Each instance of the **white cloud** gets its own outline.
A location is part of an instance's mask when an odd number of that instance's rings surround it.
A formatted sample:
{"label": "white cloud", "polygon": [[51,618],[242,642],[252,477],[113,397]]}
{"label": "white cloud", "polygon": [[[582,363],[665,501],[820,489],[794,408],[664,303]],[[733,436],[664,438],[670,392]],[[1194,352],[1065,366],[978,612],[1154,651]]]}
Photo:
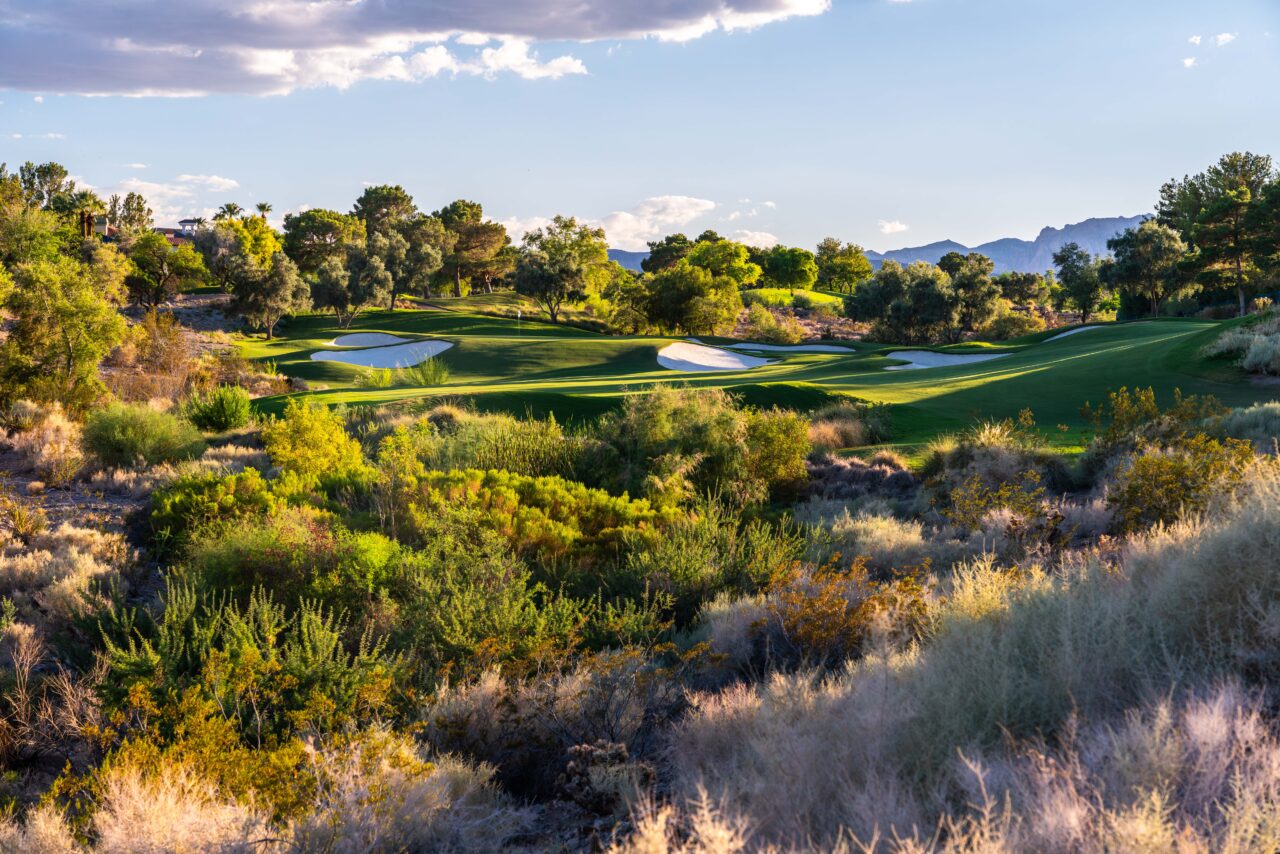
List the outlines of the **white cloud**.
{"label": "white cloud", "polygon": [[761,248],[769,248],[779,243],[778,237],[768,232],[761,231],[739,230],[732,233],[732,239],[750,246]]}
{"label": "white cloud", "polygon": [[177,176],[175,180],[181,184],[200,185],[211,191],[218,192],[223,192],[240,187],[237,180],[215,175],[202,175],[182,174]]}
{"label": "white cloud", "polygon": [[1214,44],[1218,47],[1224,47],[1237,39],[1237,34],[1229,33],[1222,33],[1214,36]]}
{"label": "white cloud", "polygon": [[1202,42],[1202,37],[1199,35],[1194,35],[1188,39],[1188,42],[1193,45],[1199,46]]}
{"label": "white cloud", "polygon": [[615,211],[602,218],[599,223],[605,229],[610,245],[615,248],[642,252],[648,241],[660,238],[693,222],[716,208],[716,202],[688,196],[668,195],[646,199],[628,211]]}
{"label": "white cloud", "polygon": [[65,139],[65,134],[54,132],[48,132],[46,133],[11,133],[9,137],[16,140],[25,139],[56,140]]}
{"label": "white cloud", "polygon": [[[648,241],[655,240],[682,229],[714,210],[717,206],[714,201],[687,196],[667,195],[645,199],[628,210],[612,212],[597,220],[584,220],[590,225],[604,228],[610,247],[632,251],[644,251]],[[515,241],[519,241],[527,232],[550,225],[552,218],[544,216],[512,217],[500,220]]]}
{"label": "white cloud", "polygon": [[768,208],[774,209],[778,208],[776,202],[772,201],[767,201],[762,204]]}
{"label": "white cloud", "polygon": [[1198,61],[1196,57],[1190,57],[1186,58],[1182,61],[1185,68],[1190,69],[1196,66]]}
{"label": "white cloud", "polygon": [[182,174],[169,181],[150,181],[137,177],[129,177],[102,191],[104,197],[117,193],[123,195],[134,191],[145,197],[149,206],[153,209],[154,219],[159,226],[174,226],[179,220],[194,215],[209,218],[218,205],[227,200],[218,196],[229,190],[239,188],[239,183],[233,179],[215,175]]}
{"label": "white cloud", "polygon": [[38,95],[33,98],[34,103],[41,104],[44,102],[44,98],[42,95]]}
{"label": "white cloud", "polygon": [[527,233],[550,225],[553,220],[549,217],[534,216],[525,218],[519,217],[510,217],[499,221],[506,229],[514,242],[519,242]]}
{"label": "white cloud", "polygon": [[[564,52],[544,59],[536,47],[550,43],[610,41],[650,38],[683,42],[712,32],[748,30],[799,16],[819,15],[829,10],[832,0],[665,0],[661,3],[638,3],[633,0],[436,0],[428,4],[415,0],[185,0],[179,3],[150,0],[104,4],[95,0],[5,0],[0,26],[0,87],[39,92],[188,96],[214,93],[281,94],[308,87],[348,87],[364,80],[419,81],[446,74],[490,77],[511,74],[528,79],[553,79],[587,72],[582,60]],[[76,63],[48,63],[48,56],[75,56]]]}
{"label": "white cloud", "polygon": [[891,235],[901,233],[909,230],[909,226],[901,221],[893,220],[894,221],[879,220],[879,227],[880,233],[884,235]]}
{"label": "white cloud", "polygon": [[140,170],[147,169],[148,165],[144,163],[130,163],[126,164],[126,168],[136,170]]}

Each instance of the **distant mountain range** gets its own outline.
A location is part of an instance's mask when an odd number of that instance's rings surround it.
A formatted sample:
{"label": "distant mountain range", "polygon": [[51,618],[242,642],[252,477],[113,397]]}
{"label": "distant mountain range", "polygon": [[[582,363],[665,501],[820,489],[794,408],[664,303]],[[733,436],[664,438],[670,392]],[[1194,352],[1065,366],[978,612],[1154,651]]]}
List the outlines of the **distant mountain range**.
{"label": "distant mountain range", "polygon": [[949,240],[918,247],[907,248],[880,253],[869,251],[865,254],[877,269],[885,260],[894,260],[905,265],[918,261],[936,263],[950,251],[965,254],[976,252],[987,256],[995,262],[996,272],[1043,272],[1053,267],[1052,257],[1062,246],[1074,242],[1093,255],[1107,254],[1107,240],[1127,229],[1141,224],[1149,215],[1131,217],[1094,218],[1059,228],[1046,227],[1034,241],[1011,238],[1005,238],[973,247],[968,247]]}
{"label": "distant mountain range", "polygon": [[609,259],[617,262],[623,267],[627,269],[639,272],[641,269],[641,262],[649,257],[649,252],[645,251],[629,251],[617,249],[608,249],[608,255]]}
{"label": "distant mountain range", "polygon": [[[882,253],[867,251],[866,255],[877,269],[886,260],[895,260],[905,265],[918,261],[936,263],[949,252],[969,253],[978,252],[995,261],[996,272],[1043,272],[1053,267],[1052,256],[1064,245],[1075,242],[1093,255],[1107,254],[1106,240],[1143,222],[1149,215],[1130,217],[1094,218],[1059,228],[1045,227],[1034,241],[1012,238],[1003,238],[971,248],[949,240],[918,247],[903,248]],[[609,257],[628,269],[639,271],[641,261],[648,257],[648,253],[609,249]]]}

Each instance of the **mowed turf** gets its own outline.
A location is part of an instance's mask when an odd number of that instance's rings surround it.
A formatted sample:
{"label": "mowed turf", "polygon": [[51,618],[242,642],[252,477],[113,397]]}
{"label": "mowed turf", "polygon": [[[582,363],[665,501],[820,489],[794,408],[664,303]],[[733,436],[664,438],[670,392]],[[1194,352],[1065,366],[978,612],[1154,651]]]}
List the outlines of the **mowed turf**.
{"label": "mowed turf", "polygon": [[[1277,389],[1253,384],[1226,360],[1206,360],[1200,350],[1224,328],[1222,323],[1196,320],[1169,320],[1104,326],[1052,341],[1046,333],[1003,345],[960,345],[939,351],[1005,353],[1002,358],[977,364],[912,371],[885,371],[889,354],[904,347],[860,343],[853,354],[769,354],[777,360],[754,370],[717,373],[683,373],[664,370],[656,362],[657,352],[676,338],[612,337],[537,321],[518,321],[471,312],[430,309],[369,312],[344,331],[328,316],[316,315],[293,319],[276,340],[247,339],[242,346],[247,358],[273,361],[280,372],[327,387],[302,393],[332,404],[376,404],[432,396],[464,397],[482,409],[555,416],[567,420],[593,417],[615,405],[620,396],[661,382],[739,389],[752,404],[811,408],[839,393],[893,405],[894,444],[906,448],[986,418],[1007,418],[1029,407],[1051,443],[1066,450],[1082,446],[1090,429],[1080,411],[1086,402],[1098,403],[1119,387],[1155,388],[1161,400],[1170,401],[1176,388],[1187,394],[1211,394],[1232,407],[1273,399]],[[440,357],[450,368],[450,382],[436,387],[360,388],[360,368],[310,360],[310,355],[336,336],[353,332],[387,332],[410,338],[431,336],[455,343]],[[264,412],[280,411],[283,397],[258,402]]]}

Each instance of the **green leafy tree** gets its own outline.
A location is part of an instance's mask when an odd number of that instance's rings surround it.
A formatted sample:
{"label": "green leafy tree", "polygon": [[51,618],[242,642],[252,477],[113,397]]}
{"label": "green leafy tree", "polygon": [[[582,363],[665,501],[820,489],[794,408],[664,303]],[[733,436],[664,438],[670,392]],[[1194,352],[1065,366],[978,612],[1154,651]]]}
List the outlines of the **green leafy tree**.
{"label": "green leafy tree", "polygon": [[228,202],[220,206],[214,217],[215,221],[229,221],[234,220],[242,216],[244,212],[243,207],[234,202]]}
{"label": "green leafy tree", "polygon": [[1001,290],[1002,297],[1014,305],[1026,307],[1048,304],[1050,297],[1050,287],[1045,277],[1040,273],[1017,272],[1009,272],[996,276],[993,280]]}
{"label": "green leafy tree", "polygon": [[1064,246],[1053,255],[1053,261],[1057,268],[1057,277],[1060,282],[1065,301],[1079,312],[1082,323],[1087,323],[1090,317],[1095,311],[1105,295],[1105,283],[1099,273],[1098,265],[1090,254],[1074,242]]}
{"label": "green leafy tree", "polygon": [[238,272],[244,263],[257,264],[248,259],[242,250],[240,233],[228,223],[224,221],[215,222],[198,227],[193,237],[193,246],[202,258],[211,281],[225,292],[232,292]]}
{"label": "green leafy tree", "polygon": [[954,341],[959,340],[963,331],[975,331],[984,327],[996,317],[1000,310],[1001,290],[991,277],[995,263],[989,258],[979,253],[971,253],[964,257],[952,251],[943,257],[938,266],[951,277],[952,287],[957,303],[957,325],[950,330],[948,338]]}
{"label": "green leafy tree", "polygon": [[1186,254],[1186,247],[1175,229],[1154,220],[1147,220],[1138,227],[1129,229],[1108,241],[1107,246],[1114,255],[1114,261],[1108,272],[1108,277],[1117,288],[1147,300],[1152,316],[1158,316],[1163,305],[1167,300],[1196,289],[1195,282],[1182,273],[1180,266]]}
{"label": "green leafy tree", "polygon": [[385,302],[389,298],[393,285],[392,275],[385,268],[383,260],[359,247],[349,248],[346,259],[329,258],[321,267],[312,290],[312,300],[316,309],[333,311],[340,326],[347,329],[361,311],[371,306]]}
{"label": "green leafy tree", "polygon": [[110,197],[107,207],[108,221],[127,236],[136,236],[148,231],[153,227],[153,213],[142,194],[131,191],[123,197],[117,194]]}
{"label": "green leafy tree", "polygon": [[959,323],[959,301],[953,289],[950,276],[937,266],[921,262],[906,267],[888,260],[874,276],[845,301],[846,313],[855,320],[872,324],[874,335],[881,339],[904,343],[927,343],[947,338]]}
{"label": "green leafy tree", "polygon": [[531,297],[546,310],[553,323],[558,323],[560,309],[567,302],[576,302],[585,299],[594,276],[605,271],[608,264],[605,230],[578,223],[573,217],[556,216],[549,226],[526,233],[515,271],[515,288],[518,293]]}
{"label": "green leafy tree", "polygon": [[123,287],[118,281],[104,291],[104,282],[84,262],[59,255],[25,263],[15,267],[12,278],[0,277],[4,308],[12,323],[0,348],[0,388],[6,401],[25,399],[59,402],[73,411],[85,411],[104,391],[97,372],[102,359],[117,345],[125,332],[125,322],[106,293]]}
{"label": "green leafy tree", "polygon": [[699,240],[684,259],[691,265],[705,269],[715,278],[729,278],[740,288],[749,286],[759,280],[763,271],[759,265],[750,261],[750,250],[743,244],[723,239],[715,240]]}
{"label": "green leafy tree", "polygon": [[451,280],[455,297],[461,297],[463,280],[468,279],[478,270],[488,265],[509,242],[505,227],[498,223],[485,220],[482,206],[478,203],[465,200],[456,200],[433,214],[453,237],[452,242],[442,259],[441,274]]}
{"label": "green leafy tree", "polygon": [[739,284],[730,276],[715,276],[710,269],[693,264],[687,257],[674,266],[645,277],[644,282],[647,291],[646,314],[650,321],[661,327],[693,334],[711,333],[732,326],[742,308]]}
{"label": "green leafy tree", "polygon": [[863,283],[874,275],[874,270],[862,247],[852,243],[841,243],[837,238],[829,237],[818,244],[815,260],[818,272],[816,285],[820,288],[845,293],[852,293]]}
{"label": "green leafy tree", "polygon": [[648,243],[649,253],[648,257],[641,261],[641,270],[647,273],[654,273],[673,266],[680,260],[687,256],[695,243],[681,233],[675,233],[667,236],[658,241],[652,241]]}
{"label": "green leafy tree", "polygon": [[1204,173],[1165,183],[1157,207],[1157,217],[1161,223],[1177,230],[1191,251],[1186,263],[1206,288],[1234,290],[1241,315],[1246,311],[1247,298],[1263,281],[1256,254],[1258,245],[1258,217],[1250,215],[1255,201],[1261,198],[1267,185],[1276,179],[1276,170],[1271,157],[1247,152],[1235,152],[1224,156]]}
{"label": "green leafy tree", "polygon": [[763,276],[776,287],[789,289],[792,293],[797,289],[809,290],[816,284],[818,277],[818,269],[813,253],[799,247],[787,247],[779,245],[770,249],[764,256]]}
{"label": "green leafy tree", "polygon": [[232,309],[252,326],[264,330],[267,339],[271,339],[276,325],[282,317],[308,311],[312,307],[311,288],[301,276],[296,264],[282,252],[274,254],[269,268],[255,268],[238,277],[233,294]]}
{"label": "green leafy tree", "polygon": [[426,216],[416,216],[400,223],[395,230],[376,232],[370,236],[368,247],[370,252],[381,257],[393,283],[389,306],[393,309],[399,296],[406,293],[429,294],[431,278],[442,266],[446,247],[452,245],[452,239],[439,219]]}
{"label": "green leafy tree", "polygon": [[53,210],[56,198],[75,191],[75,182],[70,179],[68,170],[63,166],[55,162],[49,162],[38,165],[28,161],[19,168],[18,175],[24,201],[27,207],[43,210]]}
{"label": "green leafy tree", "polygon": [[138,237],[128,252],[134,268],[125,280],[131,299],[143,309],[154,309],[168,301],[182,288],[199,285],[206,280],[207,273],[202,257],[190,246],[172,247],[163,235],[153,232],[148,232]]}
{"label": "green leafy tree", "polygon": [[351,215],[364,222],[366,234],[370,235],[392,231],[417,215],[417,209],[412,197],[399,185],[380,185],[366,188],[356,202]]}
{"label": "green leafy tree", "polygon": [[348,246],[363,243],[366,237],[366,228],[363,220],[357,215],[347,215],[331,210],[319,208],[285,216],[283,249],[303,273],[314,274],[330,258],[344,258]]}

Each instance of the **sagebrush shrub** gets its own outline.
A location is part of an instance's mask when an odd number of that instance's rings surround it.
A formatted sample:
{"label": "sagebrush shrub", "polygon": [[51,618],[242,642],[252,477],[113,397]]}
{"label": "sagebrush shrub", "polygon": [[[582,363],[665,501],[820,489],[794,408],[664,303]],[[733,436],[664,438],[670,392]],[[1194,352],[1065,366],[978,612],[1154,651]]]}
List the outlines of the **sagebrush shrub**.
{"label": "sagebrush shrub", "polygon": [[146,405],[115,403],[90,414],[85,423],[83,433],[83,445],[104,467],[123,468],[144,465],[150,466],[193,459],[201,454],[206,446],[198,430],[187,421],[169,413],[157,411]]}
{"label": "sagebrush shrub", "polygon": [[218,433],[243,427],[249,423],[252,417],[251,400],[248,392],[238,386],[221,385],[206,393],[194,396],[185,404],[186,417],[202,431]]}

